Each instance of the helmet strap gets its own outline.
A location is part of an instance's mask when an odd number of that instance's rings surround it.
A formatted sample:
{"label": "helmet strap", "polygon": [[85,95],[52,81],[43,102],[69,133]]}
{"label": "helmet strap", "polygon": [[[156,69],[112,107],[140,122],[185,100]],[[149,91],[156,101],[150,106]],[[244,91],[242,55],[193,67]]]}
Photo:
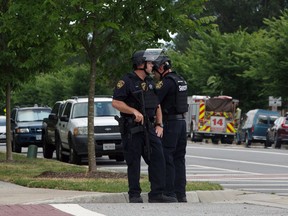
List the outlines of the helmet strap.
{"label": "helmet strap", "polygon": [[145,63],[144,68],[137,68],[137,70],[143,70],[144,71],[146,75],[148,75],[150,74],[146,71],[147,67],[147,62],[145,60]]}

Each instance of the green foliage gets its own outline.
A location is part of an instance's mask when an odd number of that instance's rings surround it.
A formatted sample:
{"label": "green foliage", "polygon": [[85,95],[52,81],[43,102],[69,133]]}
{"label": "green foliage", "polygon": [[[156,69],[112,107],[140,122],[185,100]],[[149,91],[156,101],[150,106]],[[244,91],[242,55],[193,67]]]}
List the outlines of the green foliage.
{"label": "green foliage", "polygon": [[[71,65],[59,71],[51,73],[46,74],[42,74],[36,77],[28,82],[22,84],[13,94],[13,105],[34,104],[39,104],[44,105],[53,106],[56,101],[63,100],[71,97],[76,95],[81,96],[87,95],[89,85],[88,85],[90,77],[89,76],[89,65],[80,65]],[[108,81],[106,77],[97,77],[95,91],[95,95],[112,95],[112,88],[109,88]]]}
{"label": "green foliage", "polygon": [[288,97],[286,93],[288,90],[287,81],[288,83],[288,59],[287,55],[288,49],[288,11],[284,11],[282,16],[278,19],[274,18],[269,20],[265,18],[265,23],[269,27],[264,31],[259,31],[253,35],[256,45],[255,49],[250,50],[249,54],[251,59],[251,67],[246,71],[245,75],[250,78],[258,82],[262,82],[262,88],[260,91],[263,97],[267,98],[270,96],[279,97],[281,96],[283,100],[287,101]]}
{"label": "green foliage", "polygon": [[56,34],[50,28],[54,25],[46,19],[46,14],[49,13],[49,8],[43,7],[43,1],[37,0],[33,2],[33,10],[29,1],[24,0],[20,2],[12,1],[2,1],[1,6],[1,12],[0,23],[2,24],[0,28],[0,42],[1,46],[0,61],[0,73],[3,84],[8,83],[6,82],[15,83],[25,80],[39,72],[48,70],[60,60],[59,49],[57,46],[58,39]]}
{"label": "green foliage", "polygon": [[205,3],[206,9],[204,15],[213,15],[217,17],[216,24],[218,24],[220,31],[223,32],[230,33],[235,32],[241,29],[246,29],[250,33],[257,31],[265,26],[263,22],[264,18],[270,19],[273,17],[278,17],[285,8],[287,8],[288,4],[287,0],[268,0],[270,1],[256,0],[252,1],[246,0],[210,0]]}
{"label": "green foliage", "polygon": [[[252,44],[254,43],[253,37],[249,34],[243,31],[239,31],[231,34],[222,34],[216,29],[209,32],[198,32],[198,38],[191,38],[186,52],[178,58],[174,66],[181,71],[188,82],[189,92],[192,95],[207,95],[211,96],[224,95],[228,95],[240,100],[240,104],[243,110],[247,110],[255,105],[251,99],[248,104],[243,102],[250,100],[248,99],[258,97],[259,92],[254,90],[261,87],[257,84],[252,85],[252,81],[242,76],[246,70],[250,69],[250,56],[242,54],[253,48]],[[259,101],[256,102],[259,106]]]}
{"label": "green foliage", "polygon": [[280,18],[265,19],[266,28],[250,34],[242,30],[232,33],[221,33],[216,29],[209,32],[199,31],[197,37],[191,38],[185,53],[181,54],[175,51],[170,53],[173,61],[174,68],[180,71],[187,80],[189,84],[189,94],[192,95],[208,95],[212,96],[222,94],[231,96],[240,100],[240,106],[244,112],[250,109],[260,108],[269,109],[268,104],[268,96],[281,97],[284,102],[283,108],[287,108],[287,102],[288,98],[287,93],[288,72],[287,74],[288,59],[287,55],[288,49],[288,12],[284,11]]}

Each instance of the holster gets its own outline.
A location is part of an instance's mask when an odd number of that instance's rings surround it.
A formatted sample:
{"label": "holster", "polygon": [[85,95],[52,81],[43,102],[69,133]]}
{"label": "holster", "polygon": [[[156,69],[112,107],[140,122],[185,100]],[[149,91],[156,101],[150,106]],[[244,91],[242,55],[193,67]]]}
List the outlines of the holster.
{"label": "holster", "polygon": [[115,116],[114,119],[118,121],[119,129],[119,130],[122,135],[126,133],[127,132],[125,128],[127,128],[125,126],[125,122],[126,122],[124,117]]}

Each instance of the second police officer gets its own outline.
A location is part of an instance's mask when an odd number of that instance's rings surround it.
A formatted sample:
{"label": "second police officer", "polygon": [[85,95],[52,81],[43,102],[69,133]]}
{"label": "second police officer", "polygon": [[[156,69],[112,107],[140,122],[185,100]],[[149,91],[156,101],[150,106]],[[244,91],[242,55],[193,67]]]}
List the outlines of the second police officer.
{"label": "second police officer", "polygon": [[154,69],[155,77],[158,81],[156,87],[162,110],[164,129],[162,140],[163,147],[166,164],[166,183],[165,194],[172,197],[176,197],[179,202],[187,202],[186,193],[186,170],[185,159],[187,142],[186,127],[186,123],[184,113],[188,112],[187,91],[187,82],[178,74],[172,70],[171,60],[165,55],[160,55],[154,63]]}
{"label": "second police officer", "polygon": [[148,165],[148,171],[151,191],[148,194],[148,202],[177,202],[177,199],[164,195],[165,179],[165,161],[160,137],[163,135],[162,120],[162,114],[157,95],[155,93],[155,85],[152,78],[148,75],[152,74],[153,62],[156,57],[147,50],[140,50],[135,52],[132,56],[133,71],[125,75],[117,84],[114,90],[113,99],[112,103],[113,107],[120,111],[121,117],[118,121],[119,123],[124,151],[124,156],[126,161],[128,178],[129,192],[129,203],[142,203],[140,180],[141,155]]}

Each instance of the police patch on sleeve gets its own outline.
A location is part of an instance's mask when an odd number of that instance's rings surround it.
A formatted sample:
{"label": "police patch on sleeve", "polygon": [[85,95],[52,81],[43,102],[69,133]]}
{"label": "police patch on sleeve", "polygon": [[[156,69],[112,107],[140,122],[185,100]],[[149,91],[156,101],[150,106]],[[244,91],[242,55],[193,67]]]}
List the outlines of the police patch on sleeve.
{"label": "police patch on sleeve", "polygon": [[164,82],[160,81],[156,83],[156,89],[161,89],[163,85],[163,83]]}
{"label": "police patch on sleeve", "polygon": [[117,88],[119,89],[123,87],[125,83],[123,80],[119,80],[117,84]]}

